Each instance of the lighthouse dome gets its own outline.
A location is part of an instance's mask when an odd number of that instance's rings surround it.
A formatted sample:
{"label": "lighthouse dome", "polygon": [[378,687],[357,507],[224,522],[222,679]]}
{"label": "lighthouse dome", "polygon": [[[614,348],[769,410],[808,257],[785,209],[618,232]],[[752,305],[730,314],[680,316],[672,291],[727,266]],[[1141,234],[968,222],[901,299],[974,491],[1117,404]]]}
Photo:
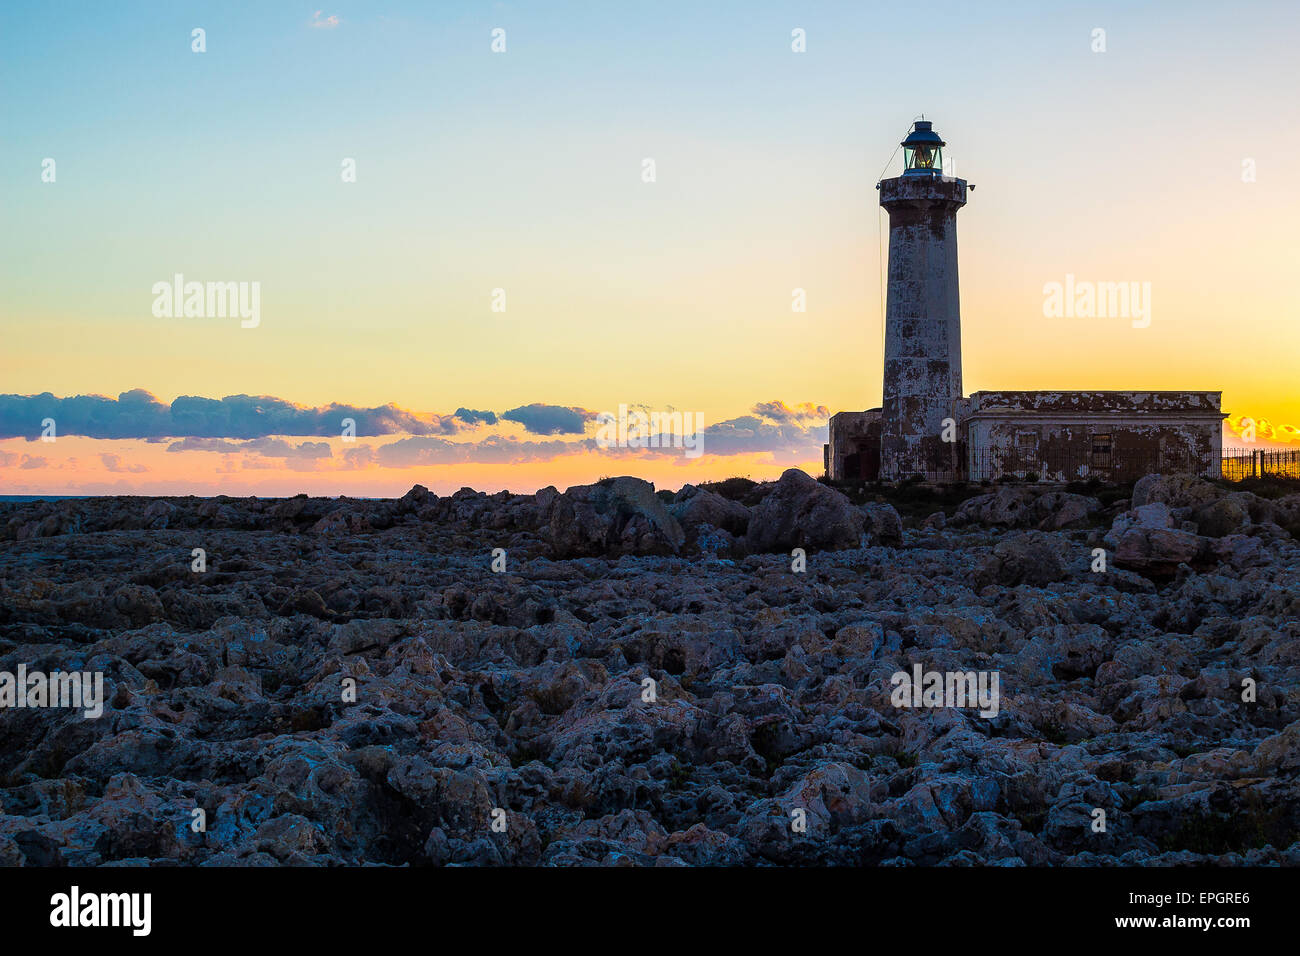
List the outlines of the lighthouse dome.
{"label": "lighthouse dome", "polygon": [[913,147],[921,145],[928,145],[934,147],[942,147],[946,144],[937,133],[933,131],[931,121],[920,120],[915,122],[913,128],[907,137],[900,145],[907,147]]}
{"label": "lighthouse dome", "polygon": [[942,149],[946,144],[933,129],[931,121],[917,120],[912,129],[900,145],[904,148],[904,176],[931,176],[940,175],[943,168]]}

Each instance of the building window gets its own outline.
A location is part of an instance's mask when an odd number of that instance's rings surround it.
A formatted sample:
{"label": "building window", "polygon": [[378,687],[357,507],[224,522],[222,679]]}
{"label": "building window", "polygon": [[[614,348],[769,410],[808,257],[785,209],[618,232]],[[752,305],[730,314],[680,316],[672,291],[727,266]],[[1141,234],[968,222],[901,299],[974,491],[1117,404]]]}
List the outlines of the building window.
{"label": "building window", "polygon": [[1112,448],[1111,435],[1107,433],[1100,433],[1092,435],[1091,446],[1091,451],[1094,456],[1109,456],[1112,452]]}
{"label": "building window", "polygon": [[1039,437],[1038,433],[1033,431],[1019,431],[1016,435],[1015,458],[1015,471],[1023,472],[1037,468]]}

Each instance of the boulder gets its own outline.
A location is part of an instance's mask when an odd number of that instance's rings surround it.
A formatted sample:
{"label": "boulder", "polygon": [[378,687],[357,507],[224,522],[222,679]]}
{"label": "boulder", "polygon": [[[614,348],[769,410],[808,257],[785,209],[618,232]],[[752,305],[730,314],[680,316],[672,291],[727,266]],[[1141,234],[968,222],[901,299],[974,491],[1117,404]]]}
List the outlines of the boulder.
{"label": "boulder", "polygon": [[360,534],[372,530],[371,525],[364,514],[351,510],[345,506],[332,511],[324,516],[309,528],[312,534]]}
{"label": "boulder", "polygon": [[944,529],[947,523],[946,514],[942,511],[936,511],[927,516],[922,523],[922,528],[929,530],[940,530]]}
{"label": "boulder", "polygon": [[1023,526],[1033,523],[1033,501],[1037,496],[1033,490],[1026,488],[1003,487],[992,493],[977,496],[962,502],[953,516],[950,523],[957,526],[973,523],[986,525]]}
{"label": "boulder", "polygon": [[860,544],[865,516],[843,494],[818,482],[797,468],[785,471],[773,490],[753,510],[747,535],[747,543],[751,550],[762,552],[788,551],[797,547],[832,550],[856,547]]}
{"label": "boulder", "polygon": [[1051,492],[1039,497],[1034,504],[1034,514],[1042,516],[1037,526],[1040,530],[1051,531],[1082,526],[1086,524],[1093,514],[1101,509],[1101,501],[1092,497],[1064,492]]}
{"label": "boulder", "polygon": [[437,502],[439,496],[431,493],[424,485],[416,484],[404,495],[393,504],[393,511],[398,514],[418,513],[432,504]]}
{"label": "boulder", "polygon": [[1041,586],[1063,579],[1067,574],[1066,565],[1058,549],[1056,540],[1045,533],[1034,531],[1008,535],[996,544],[991,555],[981,566],[979,576],[984,583],[996,583],[1008,586],[1023,584]]}
{"label": "boulder", "polygon": [[1169,506],[1164,503],[1149,503],[1124,512],[1116,516],[1110,529],[1103,538],[1104,545],[1113,550],[1117,548],[1121,539],[1133,529],[1151,530],[1175,528],[1175,521]]}
{"label": "boulder", "polygon": [[146,526],[156,530],[164,529],[168,527],[169,522],[176,512],[175,506],[160,499],[150,504],[142,513]]}
{"label": "boulder", "polygon": [[560,558],[614,554],[655,554],[676,553],[685,542],[685,535],[681,526],[656,494],[652,483],[633,477],[619,477],[584,486],[574,486],[550,502],[550,517],[544,535],[554,555]]}
{"label": "boulder", "polygon": [[868,503],[861,506],[864,517],[865,528],[870,532],[872,544],[897,544],[903,541],[903,529],[900,515],[893,506],[885,503]]}
{"label": "boulder", "polygon": [[1100,501],[1093,497],[1058,491],[1043,493],[1032,487],[1003,487],[992,493],[969,498],[959,506],[951,521],[953,525],[977,524],[1011,527],[1035,527],[1048,531],[1083,525],[1101,506]]}
{"label": "boulder", "polygon": [[1281,732],[1266,738],[1257,745],[1252,755],[1258,773],[1265,775],[1272,775],[1300,769],[1300,720],[1286,726]]}
{"label": "boulder", "polygon": [[1163,503],[1172,507],[1196,507],[1207,504],[1227,493],[1206,479],[1191,475],[1177,474],[1168,475],[1152,474],[1139,479],[1135,484],[1132,499],[1132,506],[1136,508],[1152,503]]}
{"label": "boulder", "polygon": [[688,485],[692,492],[683,500],[680,492],[669,510],[685,531],[689,539],[694,539],[696,529],[703,525],[722,530],[734,536],[740,536],[746,533],[750,519],[750,510],[743,505],[710,491],[698,489]]}
{"label": "boulder", "polygon": [[1250,505],[1253,495],[1241,493],[1226,496],[1196,510],[1194,517],[1201,535],[1216,538],[1242,533],[1249,529],[1251,522]]}
{"label": "boulder", "polygon": [[861,769],[843,762],[824,762],[816,765],[794,783],[784,795],[781,802],[784,806],[804,810],[809,828],[819,833],[864,822],[871,817],[873,807],[871,778]]}
{"label": "boulder", "polygon": [[1270,560],[1269,552],[1261,543],[1260,538],[1237,534],[1230,534],[1214,541],[1213,550],[1219,561],[1240,570],[1268,564]]}
{"label": "boulder", "polygon": [[1189,532],[1170,528],[1157,528],[1139,527],[1128,531],[1120,538],[1115,553],[1115,563],[1120,566],[1157,574],[1172,574],[1180,564],[1192,565],[1205,561],[1211,554],[1211,539]]}
{"label": "boulder", "polygon": [[164,607],[155,590],[150,586],[126,584],[116,590],[112,597],[112,608],[130,627],[141,627],[154,621],[161,620],[165,617]]}

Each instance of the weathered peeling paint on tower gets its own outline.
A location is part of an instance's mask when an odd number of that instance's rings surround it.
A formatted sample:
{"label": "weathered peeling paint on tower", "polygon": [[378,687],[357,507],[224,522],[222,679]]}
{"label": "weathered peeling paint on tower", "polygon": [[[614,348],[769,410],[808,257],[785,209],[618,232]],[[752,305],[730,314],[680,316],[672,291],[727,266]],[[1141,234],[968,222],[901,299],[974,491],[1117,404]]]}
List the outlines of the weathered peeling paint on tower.
{"label": "weathered peeling paint on tower", "polygon": [[960,467],[956,442],[944,441],[944,421],[956,416],[956,404],[962,397],[961,342],[956,225],[956,213],[966,202],[967,182],[942,176],[940,149],[944,144],[923,120],[902,144],[906,148],[904,175],[880,182],[880,204],[889,213],[890,227],[881,442],[881,478],[900,479],[916,474],[955,473]]}

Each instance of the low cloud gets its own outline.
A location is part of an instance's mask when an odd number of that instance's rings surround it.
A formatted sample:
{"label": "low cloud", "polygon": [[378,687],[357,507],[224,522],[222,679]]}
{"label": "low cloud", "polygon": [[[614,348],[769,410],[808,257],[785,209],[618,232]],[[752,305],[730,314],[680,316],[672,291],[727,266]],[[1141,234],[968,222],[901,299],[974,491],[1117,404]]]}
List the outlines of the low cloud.
{"label": "low cloud", "polygon": [[148,471],[147,466],[140,464],[135,464],[123,465],[120,455],[108,453],[104,453],[99,456],[102,464],[108,472],[119,473],[143,473]]}
{"label": "low cloud", "polygon": [[755,415],[783,424],[815,424],[824,426],[829,418],[829,409],[825,406],[805,402],[794,406],[790,406],[779,400],[757,403],[751,410]]}
{"label": "low cloud", "polygon": [[323,29],[333,29],[338,27],[341,22],[341,18],[336,14],[332,14],[327,16],[323,16],[323,11],[319,10],[314,12],[312,19],[309,24],[312,28]]}
{"label": "low cloud", "polygon": [[347,449],[343,454],[344,467],[348,469],[364,469],[378,464],[378,457],[374,448],[368,445],[361,446]]}
{"label": "low cloud", "polygon": [[22,437],[32,441],[40,437],[45,418],[54,419],[57,436],[78,435],[92,438],[157,440],[181,437],[252,439],[276,435],[325,437],[342,435],[344,418],[353,420],[358,437],[392,434],[451,435],[459,431],[459,423],[453,415],[419,414],[391,404],[369,408],[335,403],[321,407],[303,406],[272,396],[233,395],[218,399],[189,396],[177,397],[169,406],[141,388],[121,393],[116,399],[94,395],[59,398],[48,392],[37,395],[0,395],[0,439]]}
{"label": "low cloud", "polygon": [[595,420],[597,412],[577,407],[568,407],[535,403],[503,412],[502,418],[522,425],[528,433],[543,435],[570,434],[583,434],[587,422]]}
{"label": "low cloud", "polygon": [[744,416],[707,426],[702,433],[702,448],[705,455],[735,455],[761,453],[770,453],[783,460],[790,459],[805,460],[810,457],[820,457],[825,437],[823,428],[815,426],[804,426],[793,424],[776,424],[756,416]]}
{"label": "low cloud", "polygon": [[498,418],[494,412],[469,409],[461,407],[455,411],[454,418],[471,425],[476,425],[480,424],[493,425],[497,424]]}
{"label": "low cloud", "polygon": [[333,457],[330,447],[327,442],[304,442],[296,446],[280,438],[265,438],[236,442],[220,439],[187,437],[168,446],[167,451],[174,453],[194,451],[234,454],[246,453],[268,458],[292,459],[316,459]]}
{"label": "low cloud", "polygon": [[518,463],[548,460],[564,455],[590,451],[594,446],[593,440],[569,441],[556,440],[544,442],[523,441],[507,436],[493,436],[477,441],[453,442],[442,439],[413,437],[396,441],[380,447],[376,452],[375,461],[380,467],[403,468],[414,466],[477,463],[491,464]]}

